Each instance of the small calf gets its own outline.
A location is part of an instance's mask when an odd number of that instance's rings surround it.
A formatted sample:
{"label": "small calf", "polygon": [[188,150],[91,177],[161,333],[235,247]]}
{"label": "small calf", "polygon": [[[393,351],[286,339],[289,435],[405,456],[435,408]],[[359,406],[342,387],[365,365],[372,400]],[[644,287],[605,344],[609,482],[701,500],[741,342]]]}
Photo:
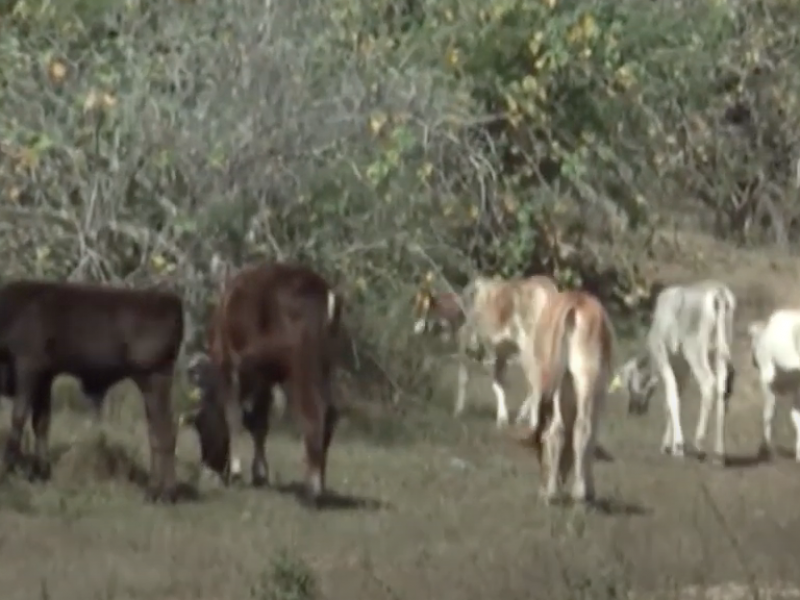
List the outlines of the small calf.
{"label": "small calf", "polygon": [[768,458],[772,453],[772,424],[774,417],[776,395],[793,395],[793,405],[790,413],[796,436],[795,447],[795,459],[800,463],[800,309],[780,309],[773,312],[766,321],[757,321],[750,324],[748,330],[750,336],[753,365],[758,369],[760,382],[764,398],[763,415],[763,435],[759,451],[761,457]]}
{"label": "small calf", "polygon": [[[527,332],[533,328],[548,300],[558,292],[555,282],[545,276],[534,276],[523,279],[504,279],[500,277],[477,276],[465,289],[459,298],[451,294],[435,296],[427,292],[421,292],[417,298],[417,318],[413,331],[418,334],[440,327],[456,333],[458,337],[459,366],[457,395],[454,410],[456,416],[462,414],[465,407],[468,380],[467,353],[481,349],[488,349],[493,367],[493,389],[497,403],[496,421],[498,428],[507,425],[509,420],[505,388],[505,376],[508,362],[518,354],[527,337]],[[520,408],[517,418],[518,423],[527,415],[533,422],[534,416],[530,411],[530,403],[526,401]]]}
{"label": "small calf", "polygon": [[695,436],[695,447],[702,452],[711,406],[716,404],[716,459],[725,461],[724,436],[727,403],[733,391],[735,372],[731,360],[732,326],[736,303],[734,293],[723,283],[708,280],[686,285],[674,285],[663,289],[657,297],[651,325],[647,335],[645,351],[626,362],[612,382],[610,392],[623,387],[628,394],[630,414],[646,413],[659,378],[664,385],[668,416],[662,443],[662,451],[677,456],[684,455],[684,438],[680,420],[680,394],[690,371],[701,386],[702,403]]}
{"label": "small calf", "polygon": [[575,471],[571,497],[576,501],[587,502],[594,500],[595,490],[593,471],[597,427],[603,412],[608,383],[612,373],[615,334],[610,318],[599,300],[587,292],[577,290],[557,294],[545,307],[536,326],[529,330],[529,338],[521,354],[521,361],[531,389],[532,431],[527,440],[534,448],[544,473],[541,495],[548,504],[555,499],[560,481],[565,480],[573,466]]}
{"label": "small calf", "polygon": [[328,451],[340,412],[333,399],[332,378],[337,356],[334,343],[340,329],[343,301],[323,277],[307,266],[280,262],[248,264],[227,282],[209,323],[208,356],[194,359],[190,376],[201,389],[201,399],[195,409],[184,415],[182,421],[198,432],[202,462],[219,474],[225,483],[238,473],[241,461],[231,452],[231,441],[241,424],[249,432],[253,444],[252,481],[255,486],[269,484],[269,472],[265,448],[275,385],[281,385],[303,431],[306,450],[308,499],[317,504],[324,494]]}
{"label": "small calf", "polygon": [[56,376],[67,373],[80,381],[84,393],[99,409],[108,388],[129,377],[138,387],[144,399],[150,449],[150,482],[148,494],[152,500],[175,501],[177,493],[174,458],[176,438],[170,395],[174,369],[183,339],[184,320],[182,299],[174,293],[155,289],[125,289],[108,286],[46,281],[20,280],[0,286],[0,361],[2,365],[2,394],[14,396],[11,420],[11,431],[5,446],[5,467],[13,470],[19,463],[23,430],[30,414],[35,440],[35,454],[32,475],[46,480],[50,475],[49,436],[51,417],[51,385]]}

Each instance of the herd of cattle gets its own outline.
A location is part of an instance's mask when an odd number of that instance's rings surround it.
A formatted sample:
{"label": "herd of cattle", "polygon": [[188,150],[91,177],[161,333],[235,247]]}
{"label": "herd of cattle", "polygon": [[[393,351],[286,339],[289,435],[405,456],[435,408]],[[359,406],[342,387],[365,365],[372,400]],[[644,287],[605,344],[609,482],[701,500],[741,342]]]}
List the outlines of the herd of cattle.
{"label": "herd of cattle", "polygon": [[[522,441],[532,444],[543,472],[542,498],[552,502],[570,471],[574,471],[571,497],[578,501],[591,501],[595,494],[593,470],[597,429],[608,392],[620,387],[627,392],[629,413],[645,412],[660,380],[664,387],[668,417],[661,449],[678,457],[685,452],[680,417],[680,393],[690,371],[698,382],[703,397],[694,443],[701,453],[709,416],[715,406],[716,458],[724,462],[725,419],[735,373],[730,356],[736,298],[726,285],[712,281],[665,288],[658,294],[644,349],[614,372],[614,327],[600,300],[583,290],[559,290],[551,279],[542,275],[521,279],[477,276],[460,294],[434,294],[425,288],[416,295],[414,333],[442,331],[457,338],[460,355],[455,414],[464,411],[468,379],[467,356],[475,350],[487,354],[492,365],[498,427],[509,422],[504,383],[507,364],[516,356],[528,382],[528,393],[517,414],[517,423],[527,423]],[[196,429],[202,462],[227,482],[239,474],[241,462],[230,450],[233,437],[243,427],[253,441],[251,477],[255,486],[269,483],[265,446],[275,385],[282,388],[303,429],[307,463],[307,499],[316,504],[324,495],[327,455],[339,414],[331,389],[343,311],[342,297],[317,273],[303,265],[271,262],[248,265],[226,281],[208,326],[207,350],[188,361],[188,377],[199,389],[199,401],[178,422]],[[181,297],[169,291],[41,281],[11,281],[0,288],[0,393],[13,399],[11,427],[4,451],[4,472],[20,467],[23,431],[30,413],[35,440],[29,476],[45,480],[50,476],[49,437],[51,414],[51,384],[57,375],[68,374],[80,381],[84,394],[99,408],[109,387],[128,377],[140,388],[144,401],[150,449],[149,498],[168,502],[176,499],[175,452],[177,430],[172,408],[171,389],[184,337],[184,309]],[[764,395],[762,455],[771,453],[775,394],[800,393],[800,310],[783,309],[749,326],[753,361],[759,372]],[[796,458],[800,462],[800,405],[795,404],[791,415],[797,434]]]}

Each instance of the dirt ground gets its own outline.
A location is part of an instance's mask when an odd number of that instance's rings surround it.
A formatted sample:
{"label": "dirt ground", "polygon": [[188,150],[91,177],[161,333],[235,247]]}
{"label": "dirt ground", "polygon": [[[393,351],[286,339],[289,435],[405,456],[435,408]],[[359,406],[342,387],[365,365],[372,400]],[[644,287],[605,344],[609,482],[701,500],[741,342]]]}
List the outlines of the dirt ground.
{"label": "dirt ground", "polygon": [[[800,544],[800,467],[784,456],[767,465],[745,460],[756,451],[760,427],[760,398],[746,351],[745,324],[776,303],[787,303],[798,277],[787,259],[687,244],[675,254],[685,265],[655,267],[652,273],[671,281],[713,274],[731,283],[740,298],[735,358],[741,375],[730,411],[728,448],[743,461],[724,470],[689,459],[681,461],[661,456],[658,451],[664,416],[659,399],[646,417],[628,417],[620,398],[611,396],[599,438],[614,460],[596,465],[600,508],[544,507],[537,501],[538,474],[531,456],[494,429],[492,394],[485,375],[473,379],[468,415],[456,423],[443,409],[415,416],[425,427],[413,442],[381,443],[344,433],[333,442],[330,470],[330,486],[344,496],[340,507],[314,513],[302,508],[290,492],[241,488],[222,490],[203,480],[201,500],[170,507],[146,505],[138,488],[121,477],[70,481],[69,461],[85,438],[95,436],[83,418],[62,410],[55,422],[57,464],[53,482],[33,485],[16,480],[0,484],[0,585],[4,600],[204,600],[241,599],[304,600],[315,597],[346,600],[588,599],[655,598],[800,598],[800,574],[795,567]],[[288,430],[272,436],[267,446],[274,478],[280,485],[302,478],[302,450],[298,438]],[[145,433],[137,402],[128,398],[125,416],[110,419],[105,428],[111,440],[138,449],[140,463],[146,466]],[[193,436],[183,432],[179,444],[182,474],[188,478],[198,452]],[[776,439],[788,449],[793,441],[786,404],[778,405]],[[696,416],[697,390],[692,386],[684,399],[683,426],[691,440]],[[510,396],[515,410],[523,391],[518,376]],[[715,273],[702,270],[709,262],[719,265]],[[4,406],[0,423],[8,423],[8,407]],[[444,401],[452,402],[452,381]]]}

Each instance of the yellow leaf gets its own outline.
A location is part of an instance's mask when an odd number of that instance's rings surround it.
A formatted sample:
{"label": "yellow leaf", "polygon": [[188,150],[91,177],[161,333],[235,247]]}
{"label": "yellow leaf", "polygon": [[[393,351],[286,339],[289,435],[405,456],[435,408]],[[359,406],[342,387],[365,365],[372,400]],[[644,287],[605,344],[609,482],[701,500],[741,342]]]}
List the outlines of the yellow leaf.
{"label": "yellow leaf", "polygon": [[151,264],[156,270],[160,272],[164,270],[167,264],[166,260],[161,254],[156,254],[151,257]]}
{"label": "yellow leaf", "polygon": [[452,47],[447,51],[445,58],[447,63],[450,67],[456,67],[460,62],[460,52],[458,48]]}
{"label": "yellow leaf", "polygon": [[84,101],[83,108],[84,112],[88,112],[94,109],[98,104],[100,100],[98,93],[94,90],[91,90],[87,96]]}
{"label": "yellow leaf", "polygon": [[379,135],[388,120],[388,118],[386,114],[382,112],[374,113],[370,118],[369,125],[371,131],[375,136]]}
{"label": "yellow leaf", "polygon": [[366,290],[367,289],[367,285],[366,280],[362,277],[358,277],[355,282],[355,285],[358,290],[362,292]]}
{"label": "yellow leaf", "polygon": [[111,94],[107,93],[103,93],[102,98],[102,102],[105,108],[113,108],[117,103],[116,97]]}
{"label": "yellow leaf", "polygon": [[48,72],[50,77],[53,82],[58,83],[62,82],[66,76],[67,71],[67,67],[63,62],[56,60],[52,60],[48,66]]}
{"label": "yellow leaf", "polygon": [[476,220],[478,218],[479,212],[479,211],[477,207],[478,206],[472,205],[469,211],[469,215],[472,220]]}
{"label": "yellow leaf", "polygon": [[428,179],[431,175],[433,171],[433,166],[430,162],[426,162],[419,168],[418,173],[419,178],[424,181]]}
{"label": "yellow leaf", "polygon": [[189,392],[189,399],[195,402],[200,400],[201,394],[201,390],[197,387],[193,387]]}

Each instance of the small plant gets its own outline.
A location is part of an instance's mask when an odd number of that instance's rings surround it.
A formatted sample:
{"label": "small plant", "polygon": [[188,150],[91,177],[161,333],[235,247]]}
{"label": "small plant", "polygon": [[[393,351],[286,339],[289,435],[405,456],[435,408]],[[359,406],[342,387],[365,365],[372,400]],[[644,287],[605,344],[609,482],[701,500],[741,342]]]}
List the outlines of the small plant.
{"label": "small plant", "polygon": [[304,560],[283,550],[271,561],[269,569],[265,572],[260,582],[251,589],[251,597],[255,600],[313,600],[320,597],[318,586],[314,573]]}

